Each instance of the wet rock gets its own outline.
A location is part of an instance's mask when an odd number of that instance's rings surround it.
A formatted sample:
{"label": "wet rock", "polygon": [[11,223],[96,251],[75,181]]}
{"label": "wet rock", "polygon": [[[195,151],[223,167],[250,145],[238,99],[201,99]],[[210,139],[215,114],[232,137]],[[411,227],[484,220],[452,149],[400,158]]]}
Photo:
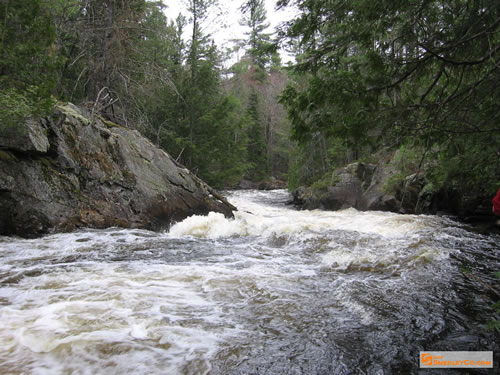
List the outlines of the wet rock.
{"label": "wet rock", "polygon": [[97,118],[93,119],[74,105],[59,105],[49,118],[36,122],[30,121],[22,125],[18,131],[4,135],[0,143],[0,234],[27,236],[35,236],[54,231],[70,231],[80,227],[103,228],[113,226],[158,230],[166,228],[173,222],[194,214],[206,214],[211,211],[220,212],[229,217],[235,208],[214,190],[177,163],[165,152],[157,148],[137,132]]}
{"label": "wet rock", "polygon": [[47,135],[47,129],[42,122],[29,118],[24,121],[24,124],[14,125],[10,125],[0,124],[0,148],[18,151],[19,152],[25,152],[46,153],[49,149],[49,141]]}
{"label": "wet rock", "polygon": [[263,181],[258,184],[258,190],[271,190],[284,189],[287,187],[287,183],[285,181],[279,180],[272,176],[269,180]]}
{"label": "wet rock", "polygon": [[417,173],[405,174],[399,164],[402,157],[399,151],[392,152],[385,150],[376,155],[378,160],[377,164],[357,162],[335,170],[328,181],[323,180],[308,187],[300,187],[292,192],[293,199],[291,203],[300,208],[307,209],[318,209],[338,210],[352,207],[361,210],[370,210],[387,211],[410,214],[446,214],[455,216],[469,223],[481,223],[486,222],[490,227],[494,221],[492,210],[491,196],[483,196],[479,193],[473,191],[464,194],[457,186],[441,186],[437,188],[426,176],[426,172],[435,166],[436,160],[430,160],[422,164]]}
{"label": "wet rock", "polygon": [[388,193],[384,187],[390,177],[395,173],[390,166],[387,159],[382,159],[377,165],[373,164],[358,162],[350,164],[343,168],[337,169],[332,173],[331,180],[327,187],[322,189],[318,189],[301,187],[292,193],[294,204],[307,209],[321,209],[336,210],[350,208],[355,208],[359,210],[376,210],[398,212],[400,209],[400,202],[395,195]]}
{"label": "wet rock", "polygon": [[258,187],[258,183],[248,180],[243,179],[243,180],[240,181],[236,187],[236,189],[244,190],[248,190],[257,189]]}
{"label": "wet rock", "polygon": [[361,210],[369,210],[386,209],[391,203],[392,197],[380,192],[377,188],[379,183],[377,179],[376,170],[376,165],[358,162],[336,170],[332,174],[330,182],[327,187],[315,188],[316,187],[309,188],[301,187],[292,193],[293,197],[293,203],[307,209],[319,209],[336,210],[350,208],[352,207]]}

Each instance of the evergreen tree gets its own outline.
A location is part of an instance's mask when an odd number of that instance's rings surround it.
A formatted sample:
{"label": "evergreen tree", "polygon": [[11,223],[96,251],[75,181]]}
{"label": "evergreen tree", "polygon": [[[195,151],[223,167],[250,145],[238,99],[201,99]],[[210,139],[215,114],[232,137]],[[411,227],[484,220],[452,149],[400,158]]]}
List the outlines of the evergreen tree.
{"label": "evergreen tree", "polygon": [[[297,81],[285,90],[282,101],[288,109],[295,139],[308,143],[319,132],[329,139],[341,139],[359,157],[364,145],[393,146],[407,143],[423,145],[427,157],[443,158],[431,150],[439,149],[451,158],[473,164],[480,163],[488,173],[451,173],[440,172],[441,184],[452,184],[464,194],[473,189],[491,189],[498,181],[497,152],[499,148],[498,111],[494,104],[500,100],[500,69],[499,8],[493,0],[468,1],[460,0],[447,2],[422,0],[407,2],[381,1],[360,1],[280,0],[279,5],[294,3],[302,13],[287,29],[287,38],[298,41],[303,52],[294,68],[304,81]],[[484,137],[491,140],[483,145]]]}
{"label": "evergreen tree", "polygon": [[249,167],[247,159],[247,151],[246,146],[248,142],[246,131],[246,118],[241,115],[241,104],[233,95],[222,95],[215,107],[206,114],[200,120],[200,124],[203,131],[202,136],[202,140],[197,148],[197,154],[199,162],[199,174],[207,182],[213,186],[218,187],[234,187],[243,177]]}
{"label": "evergreen tree", "polygon": [[[267,111],[266,102],[273,103],[274,94],[252,76],[250,80],[254,88],[250,99],[246,94],[238,98],[224,89],[221,54],[209,36],[203,31],[210,9],[216,5],[217,0],[189,0],[191,39],[185,45],[181,36],[188,24],[182,15],[168,22],[161,2],[144,0],[26,0],[22,2],[0,0],[0,121],[2,125],[19,121],[32,114],[47,113],[53,98],[71,101],[88,107],[94,116],[99,115],[123,125],[136,128],[187,166],[216,186],[232,186],[248,173],[256,179],[264,178],[268,170],[266,158],[270,150],[265,148],[273,137],[274,110]],[[262,2],[256,2],[249,14],[252,21],[252,67],[244,72],[261,69],[263,79],[267,78],[270,62],[266,46],[269,39],[265,32],[265,14]],[[274,56],[273,68],[275,73],[279,70],[278,59]]]}
{"label": "evergreen tree", "polygon": [[157,93],[153,118],[158,132],[152,137],[175,158],[214,186],[233,186],[241,179],[246,169],[246,130],[240,102],[230,95],[224,93],[221,86],[221,56],[213,41],[203,33],[203,28],[208,12],[215,2],[194,0],[189,2],[190,19],[192,28],[191,39],[185,47],[180,38],[185,24],[182,17],[178,17],[175,24],[171,24],[169,35],[163,43],[167,41],[173,47],[171,57],[165,57],[165,68],[171,81],[169,85],[161,84],[162,89]]}
{"label": "evergreen tree", "polygon": [[186,21],[184,17],[179,14],[175,21],[168,21],[162,9],[153,5],[148,10],[143,25],[145,30],[144,37],[137,45],[137,53],[135,62],[136,70],[141,74],[131,83],[130,94],[134,99],[131,108],[135,108],[134,125],[158,145],[162,144],[166,145],[171,133],[168,129],[173,124],[170,120],[173,112],[179,110],[178,106],[182,99],[179,90],[184,74],[184,63],[186,52],[182,36]]}
{"label": "evergreen tree", "polygon": [[102,0],[51,0],[56,4],[51,11],[53,20],[56,27],[59,52],[66,62],[60,74],[59,97],[79,103],[86,102],[93,107],[93,112],[98,112],[112,120],[127,125],[130,121],[135,122],[134,112],[137,112],[136,102],[131,89],[141,83],[145,75],[151,71],[145,72],[140,64],[143,50],[141,46],[145,40],[145,19],[153,8],[161,9],[161,3],[142,0]]}
{"label": "evergreen tree", "polygon": [[260,119],[259,110],[259,96],[254,88],[250,94],[247,112],[249,121],[248,130],[248,146],[247,144],[248,162],[250,163],[250,167],[247,173],[247,177],[252,181],[259,181],[268,176],[267,159],[266,147],[264,137],[263,127]]}
{"label": "evergreen tree", "polygon": [[61,60],[58,56],[54,43],[55,39],[55,31],[47,9],[41,0],[12,1],[2,0],[0,4],[0,108],[0,126],[15,126],[16,123],[33,114],[38,115],[46,112],[50,109],[52,101],[51,96],[56,84],[56,72]]}
{"label": "evergreen tree", "polygon": [[264,0],[248,0],[242,7],[242,11],[244,16],[242,24],[251,30],[247,33],[248,37],[247,43],[249,47],[248,54],[251,58],[254,65],[258,68],[261,75],[258,80],[262,80],[265,76],[265,70],[270,64],[273,54],[273,45],[270,41],[270,34],[264,31],[270,26],[267,20],[267,13],[265,9]]}

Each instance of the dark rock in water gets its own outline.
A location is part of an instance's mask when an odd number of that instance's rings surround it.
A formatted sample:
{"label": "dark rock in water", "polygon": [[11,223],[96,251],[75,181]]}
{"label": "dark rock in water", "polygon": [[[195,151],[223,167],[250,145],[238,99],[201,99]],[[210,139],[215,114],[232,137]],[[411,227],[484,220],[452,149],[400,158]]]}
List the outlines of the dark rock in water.
{"label": "dark rock in water", "polygon": [[379,159],[377,164],[357,162],[335,170],[328,181],[323,180],[309,187],[300,187],[292,192],[293,199],[292,203],[300,208],[309,209],[317,209],[338,210],[352,207],[361,210],[372,210],[387,211],[410,214],[435,214],[440,212],[456,216],[470,223],[487,223],[490,227],[495,223],[492,211],[491,197],[483,197],[473,191],[468,195],[459,194],[453,187],[436,189],[434,185],[426,178],[425,163],[418,173],[404,175],[397,165],[398,151],[379,155]]}
{"label": "dark rock in water", "polygon": [[220,212],[230,218],[235,208],[205,183],[178,164],[165,152],[157,148],[136,131],[124,128],[96,117],[92,119],[75,106],[68,104],[58,106],[51,117],[37,121],[31,120],[19,125],[19,129],[4,131],[0,123],[0,233],[6,235],[35,236],[54,231],[70,231],[80,227],[103,228],[113,226],[158,230],[166,228],[173,222],[181,220],[192,214],[206,214],[211,211]]}
{"label": "dark rock in water", "polygon": [[243,190],[267,190],[286,189],[287,185],[286,181],[279,180],[274,177],[269,178],[271,179],[265,181],[257,182],[252,181],[243,179],[235,186],[236,189]]}
{"label": "dark rock in water", "polygon": [[273,177],[272,176],[269,180],[263,181],[258,184],[258,190],[271,190],[284,189],[287,187],[287,183],[285,181],[279,180]]}
{"label": "dark rock in water", "polygon": [[393,191],[387,190],[388,182],[397,172],[396,168],[392,165],[390,156],[382,157],[378,164],[373,164],[358,162],[350,164],[333,172],[329,184],[321,189],[307,188],[302,187],[293,192],[294,204],[307,209],[321,209],[336,210],[350,208],[355,208],[359,210],[374,210],[407,213],[417,212],[419,205],[423,206],[426,201],[422,200],[422,192],[426,182],[422,174],[415,174],[402,179],[402,185]]}
{"label": "dark rock in water", "polygon": [[257,189],[258,187],[258,183],[248,180],[242,179],[235,188],[241,190],[250,190]]}
{"label": "dark rock in water", "polygon": [[294,204],[307,209],[319,209],[336,210],[350,208],[355,208],[359,210],[371,210],[398,211],[398,203],[395,197],[385,192],[383,188],[387,173],[384,169],[372,164],[357,162],[348,165],[333,172],[329,184],[319,189],[301,187],[292,193]]}

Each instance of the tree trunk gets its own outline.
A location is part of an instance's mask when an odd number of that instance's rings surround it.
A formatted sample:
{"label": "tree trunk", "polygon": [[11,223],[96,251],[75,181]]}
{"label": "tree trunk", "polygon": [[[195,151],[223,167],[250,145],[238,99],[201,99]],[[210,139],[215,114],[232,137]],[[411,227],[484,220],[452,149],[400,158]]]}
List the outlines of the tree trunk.
{"label": "tree trunk", "polygon": [[112,48],[114,29],[114,0],[106,0],[105,19],[105,26],[103,46],[103,67],[102,72],[103,76],[103,80],[102,85],[111,88],[111,76],[113,63],[112,58]]}

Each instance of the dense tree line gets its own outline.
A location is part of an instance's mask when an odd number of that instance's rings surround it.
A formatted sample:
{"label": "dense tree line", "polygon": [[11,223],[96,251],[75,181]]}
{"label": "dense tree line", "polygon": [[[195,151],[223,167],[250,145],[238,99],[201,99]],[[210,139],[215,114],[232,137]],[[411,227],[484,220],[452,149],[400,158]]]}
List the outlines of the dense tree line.
{"label": "dense tree line", "polygon": [[[133,0],[0,0],[0,104],[3,108],[0,120],[13,126],[27,116],[47,114],[56,100],[70,101],[87,107],[91,113],[123,126],[134,127],[166,150],[176,159],[215,186],[233,186],[244,178],[257,181],[268,178],[272,172],[286,173],[287,155],[281,155],[283,165],[272,167],[273,154],[270,148],[277,138],[286,140],[288,135],[281,131],[277,133],[273,124],[283,122],[283,110],[277,118],[277,90],[268,88],[283,86],[285,77],[276,75],[269,81],[272,64],[275,74],[279,66],[266,30],[268,26],[263,1],[242,2],[242,14],[249,29],[247,54],[243,57],[249,64],[242,64],[228,72],[224,69],[224,55],[205,30],[209,11],[218,5],[217,0],[188,0],[186,15],[172,15],[161,1]],[[250,74],[253,87],[251,92],[236,89]],[[264,102],[269,100],[274,103],[271,107]]]}
{"label": "dense tree line", "polygon": [[369,159],[373,153],[384,148],[415,151],[405,156],[414,158],[413,173],[420,173],[423,165],[427,166],[426,174],[436,189],[444,188],[457,191],[461,196],[484,193],[490,196],[500,184],[500,106],[500,8],[497,1],[489,0],[345,1],[339,0],[279,0],[279,6],[295,5],[301,12],[283,31],[283,41],[298,52],[293,81],[285,90],[282,98],[293,125],[293,137],[301,143],[301,152],[294,162],[294,184],[310,183],[332,168],[356,159]]}
{"label": "dense tree line", "polygon": [[[271,37],[263,0],[241,1],[242,24],[247,30],[246,39],[238,42],[246,52],[228,71],[224,63],[227,57],[205,31],[210,10],[218,6],[218,0],[187,0],[188,14],[172,15],[161,1],[143,0],[0,0],[0,122],[12,126],[27,116],[46,114],[56,100],[71,101],[88,107],[90,112],[121,125],[136,128],[208,182],[219,187],[233,186],[243,179],[258,181],[274,176],[288,179],[291,186],[314,183],[335,168],[355,160],[369,160],[379,152],[399,149],[405,160],[405,174],[425,172],[434,189],[452,189],[462,196],[471,192],[489,194],[499,185],[500,128],[500,74],[500,9],[494,0],[426,0],[406,1],[278,0],[278,7],[296,6],[297,17],[282,27],[280,44],[296,54],[296,64],[285,70],[281,65],[276,42]],[[291,134],[298,147],[289,138]]]}

